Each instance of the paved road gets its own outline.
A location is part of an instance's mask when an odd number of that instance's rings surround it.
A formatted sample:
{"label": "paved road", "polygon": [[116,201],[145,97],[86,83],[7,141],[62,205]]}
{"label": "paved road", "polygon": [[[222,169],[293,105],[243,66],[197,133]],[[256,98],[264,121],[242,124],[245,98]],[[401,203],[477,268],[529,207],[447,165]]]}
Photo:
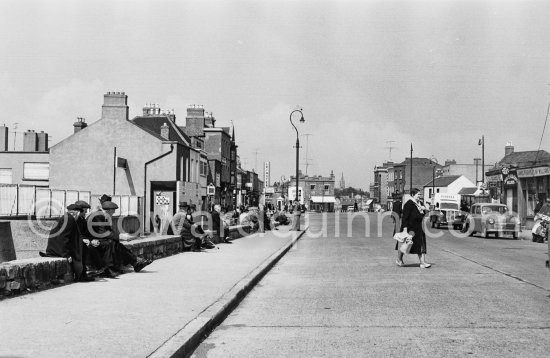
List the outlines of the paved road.
{"label": "paved road", "polygon": [[396,267],[390,221],[384,222],[378,234],[377,214],[369,214],[370,228],[365,231],[364,224],[357,219],[352,224],[352,230],[348,230],[348,214],[340,214],[339,220],[329,213],[326,221],[327,235],[315,237],[322,225],[321,216],[312,214],[310,221],[311,230],[263,279],[238,307],[194,352],[194,357],[329,357],[400,356],[455,357],[473,356],[504,357],[545,357],[550,350],[550,274],[544,267],[546,245],[523,241],[472,237],[458,238],[441,229],[442,237],[428,239],[428,261],[434,263],[431,269],[419,269],[417,257],[405,256],[406,267]]}

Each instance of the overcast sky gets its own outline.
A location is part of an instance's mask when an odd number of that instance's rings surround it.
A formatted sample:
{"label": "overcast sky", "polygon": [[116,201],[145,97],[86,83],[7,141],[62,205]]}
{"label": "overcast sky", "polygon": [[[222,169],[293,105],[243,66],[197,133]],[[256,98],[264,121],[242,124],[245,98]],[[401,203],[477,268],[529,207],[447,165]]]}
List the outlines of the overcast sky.
{"label": "overcast sky", "polygon": [[[537,150],[550,98],[550,1],[230,1],[4,1],[0,2],[0,103],[2,107],[0,122],[11,127],[19,122],[19,130],[43,130],[53,136],[52,145],[71,134],[76,117],[85,117],[90,124],[100,118],[104,92],[123,91],[129,96],[130,118],[140,114],[144,103],[153,102],[166,109],[175,109],[178,124],[183,125],[188,104],[201,104],[216,117],[219,126],[235,125],[238,152],[247,170],[257,165],[261,174],[263,161],[271,161],[272,181],[295,173],[295,132],[289,122],[290,111],[302,106],[306,122],[297,126],[301,134],[312,134],[301,138],[301,161],[304,165],[306,148],[309,159],[308,175],[328,175],[332,169],[338,180],[343,172],[346,184],[367,189],[373,178],[373,167],[391,158],[401,163],[409,154],[411,142],[414,147],[414,156],[435,157],[440,163],[453,158],[459,163],[473,163],[473,157],[481,157],[480,136],[486,135],[486,163],[501,160],[507,140],[512,142],[516,151]],[[548,128],[541,147],[550,151]]]}

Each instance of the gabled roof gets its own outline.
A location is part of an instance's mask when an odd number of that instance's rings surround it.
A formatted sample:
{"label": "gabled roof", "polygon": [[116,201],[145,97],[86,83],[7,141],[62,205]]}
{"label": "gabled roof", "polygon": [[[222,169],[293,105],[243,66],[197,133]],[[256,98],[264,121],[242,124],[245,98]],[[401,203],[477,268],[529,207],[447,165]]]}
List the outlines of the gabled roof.
{"label": "gabled roof", "polygon": [[534,165],[550,163],[550,153],[544,150],[538,151],[530,151],[514,152],[503,157],[497,164],[499,166],[529,167]]}
{"label": "gabled roof", "polygon": [[141,128],[165,140],[164,138],[160,137],[160,128],[166,123],[170,127],[168,140],[177,142],[182,144],[186,146],[190,146],[190,138],[166,115],[162,115],[158,116],[137,116],[130,121],[137,125]]}
{"label": "gabled roof", "polygon": [[429,187],[433,186],[438,187],[447,187],[459,178],[462,176],[460,175],[453,175],[449,176],[443,176],[436,178],[435,177],[435,181],[429,181],[426,185],[425,183],[424,187]]}

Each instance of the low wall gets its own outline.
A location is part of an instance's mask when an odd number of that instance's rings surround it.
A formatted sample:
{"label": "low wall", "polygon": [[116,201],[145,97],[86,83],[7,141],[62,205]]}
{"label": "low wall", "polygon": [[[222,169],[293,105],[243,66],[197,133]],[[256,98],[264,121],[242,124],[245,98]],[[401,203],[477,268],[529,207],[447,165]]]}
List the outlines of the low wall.
{"label": "low wall", "polygon": [[[55,286],[72,282],[73,275],[71,266],[66,259],[62,258],[40,257],[34,257],[30,258],[20,259],[0,263],[0,299],[11,296],[27,292],[31,292]],[[134,253],[138,257],[155,260],[159,258],[176,254],[183,251],[183,242],[180,236],[166,235],[161,236],[154,236],[123,242],[122,243]],[[230,228],[230,236],[232,240],[245,236],[251,233],[250,227],[238,226],[234,226]],[[46,241],[40,243],[37,252],[41,250],[44,251],[47,243],[47,238]],[[15,227],[21,229],[16,223]]]}

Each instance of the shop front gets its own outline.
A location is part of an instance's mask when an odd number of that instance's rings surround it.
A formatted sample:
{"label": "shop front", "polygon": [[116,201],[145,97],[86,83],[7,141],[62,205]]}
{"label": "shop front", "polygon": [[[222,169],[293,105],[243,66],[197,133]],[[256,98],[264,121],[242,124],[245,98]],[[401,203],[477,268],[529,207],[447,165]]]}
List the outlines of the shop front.
{"label": "shop front", "polygon": [[533,219],[537,199],[543,202],[550,197],[550,166],[537,166],[539,167],[517,168],[512,168],[504,167],[496,171],[487,172],[487,186],[493,201],[498,201],[507,205],[509,209],[517,213],[524,224],[527,220]]}
{"label": "shop front", "polygon": [[534,211],[537,199],[543,202],[550,198],[550,166],[541,166],[543,167],[538,167],[519,169],[517,170],[517,174],[522,190],[522,195],[525,201],[525,216],[531,220],[535,215]]}

